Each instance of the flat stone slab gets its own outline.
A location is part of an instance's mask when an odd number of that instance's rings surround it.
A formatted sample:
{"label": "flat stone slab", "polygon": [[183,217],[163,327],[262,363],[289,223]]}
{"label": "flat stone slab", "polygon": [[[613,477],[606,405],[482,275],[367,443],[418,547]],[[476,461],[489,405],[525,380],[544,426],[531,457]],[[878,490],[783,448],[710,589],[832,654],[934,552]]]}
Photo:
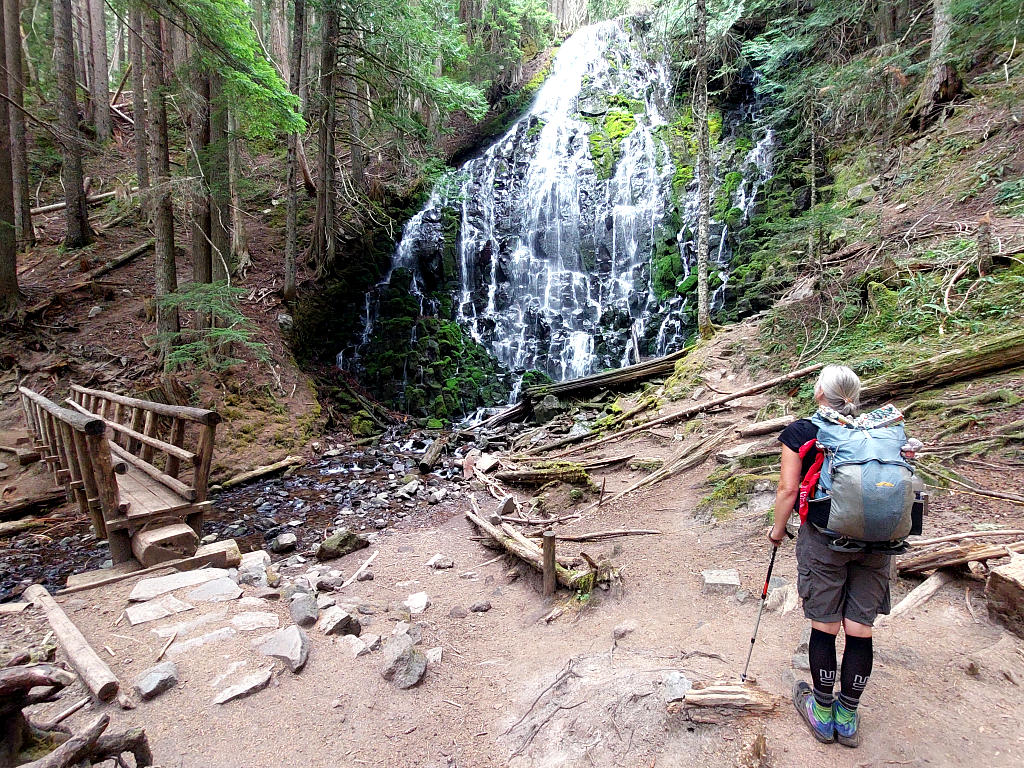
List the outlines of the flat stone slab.
{"label": "flat stone slab", "polygon": [[252,673],[244,677],[237,683],[223,690],[214,698],[213,703],[218,704],[223,704],[233,700],[245,697],[262,690],[268,686],[272,677],[273,667]]}
{"label": "flat stone slab", "polygon": [[431,603],[427,592],[418,592],[410,595],[403,603],[411,615],[416,615],[424,612]]}
{"label": "flat stone slab", "polygon": [[279,617],[275,613],[256,611],[248,611],[235,615],[231,620],[232,626],[241,631],[250,631],[260,629],[277,629],[279,626]]}
{"label": "flat stone slab", "polygon": [[740,583],[738,571],[734,569],[729,569],[725,570],[706,570],[702,571],[702,577],[703,581],[702,592],[705,594],[733,594],[740,587]]}
{"label": "flat stone slab", "polygon": [[182,601],[169,594],[139,604],[131,605],[124,610],[130,624],[134,626],[190,610],[195,607],[190,604]]}
{"label": "flat stone slab", "polygon": [[187,640],[179,642],[175,641],[168,649],[167,656],[175,657],[207,644],[224,640],[235,635],[237,631],[231,627],[223,627],[206,634]]}
{"label": "flat stone slab", "polygon": [[214,611],[198,617],[192,620],[179,622],[169,625],[155,628],[150,630],[159,637],[166,639],[174,635],[180,638],[183,638],[199,628],[218,621],[227,617],[227,611],[222,609]]}
{"label": "flat stone slab", "polygon": [[220,568],[207,568],[169,574],[164,576],[144,579],[136,584],[129,596],[130,602],[142,602],[158,596],[181,588],[198,586],[212,580],[229,576],[228,570]]}
{"label": "flat stone slab", "polygon": [[259,652],[267,656],[278,659],[284,662],[291,672],[298,673],[304,666],[308,658],[309,648],[308,636],[298,625],[291,625],[270,634],[259,646]]}
{"label": "flat stone slab", "polygon": [[179,680],[177,667],[171,660],[156,665],[145,672],[135,681],[135,688],[142,700],[147,701],[177,685]]}
{"label": "flat stone slab", "polygon": [[216,602],[225,602],[238,599],[242,594],[241,588],[229,577],[224,577],[209,581],[188,594],[188,598],[195,601]]}

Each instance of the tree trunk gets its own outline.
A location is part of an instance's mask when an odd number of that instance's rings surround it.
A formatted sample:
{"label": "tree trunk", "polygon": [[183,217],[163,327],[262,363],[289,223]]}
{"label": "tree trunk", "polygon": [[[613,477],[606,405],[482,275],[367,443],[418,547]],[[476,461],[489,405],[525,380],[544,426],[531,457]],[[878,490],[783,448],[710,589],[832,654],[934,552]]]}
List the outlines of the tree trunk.
{"label": "tree trunk", "polygon": [[214,282],[228,282],[232,271],[231,258],[230,226],[231,220],[228,151],[228,108],[223,99],[221,75],[212,71],[210,78],[211,109],[210,114],[210,152],[207,181],[210,189],[211,240],[212,277]]}
{"label": "tree trunk", "polygon": [[88,0],[88,5],[91,40],[91,88],[93,104],[93,115],[98,141],[107,143],[112,137],[112,121],[109,106],[109,74],[104,0]]}
{"label": "tree trunk", "polygon": [[335,193],[334,186],[335,166],[334,135],[336,110],[335,87],[336,77],[338,16],[334,10],[326,10],[324,14],[321,71],[320,75],[323,110],[319,133],[318,171],[320,176],[317,192],[317,203],[312,253],[319,269],[333,260],[335,245]]}
{"label": "tree trunk", "polygon": [[131,12],[129,40],[129,52],[132,70],[132,88],[136,174],[139,191],[140,209],[145,213],[150,182],[149,178],[148,161],[147,120],[145,94],[145,68],[142,39],[142,17],[140,8],[133,8]]}
{"label": "tree trunk", "polygon": [[702,338],[707,339],[714,335],[710,317],[708,279],[710,212],[710,144],[708,114],[707,53],[707,15],[706,0],[696,0],[696,75],[694,109],[698,135],[698,231],[697,254],[698,284],[698,330]]}
{"label": "tree trunk", "polygon": [[[19,296],[16,266],[17,240],[15,234],[15,209],[14,188],[11,164],[11,146],[12,136],[9,121],[9,112],[15,112],[4,104],[0,109],[0,319],[8,315],[15,306]],[[0,17],[0,27],[10,24],[10,15],[6,6],[11,0],[5,0],[4,12]],[[7,97],[8,78],[0,78],[0,96]],[[0,29],[0,49],[7,48],[4,29]],[[4,62],[9,51],[0,50],[0,60]]]}
{"label": "tree trunk", "polygon": [[31,202],[28,179],[25,120],[22,110],[24,99],[24,70],[21,51],[20,28],[20,0],[4,0],[4,27],[6,39],[6,63],[8,75],[8,94],[11,101],[10,118],[11,159],[13,178],[15,232],[19,251],[34,246],[35,241],[31,218]]}
{"label": "tree trunk", "polygon": [[228,123],[228,175],[230,202],[231,226],[230,248],[232,268],[243,275],[251,263],[251,258],[248,249],[248,240],[240,194],[240,183],[241,165],[238,127],[234,110],[229,110],[227,115]]}
{"label": "tree trunk", "polygon": [[355,189],[360,192],[365,192],[367,188],[365,173],[365,163],[361,138],[361,112],[359,100],[358,85],[354,75],[354,57],[350,55],[345,57],[344,74],[341,79],[341,85],[342,97],[345,102],[345,113],[348,123],[347,128],[351,178]]}
{"label": "tree trunk", "polygon": [[[294,301],[296,294],[297,217],[298,199],[298,134],[293,133],[288,138],[286,216],[286,235],[284,263],[283,297],[286,302]],[[301,83],[303,68],[303,49],[305,33],[305,0],[294,0],[294,15],[293,38],[289,71],[289,86],[292,93],[298,95]]]}
{"label": "tree trunk", "polygon": [[956,71],[948,61],[948,50],[953,27],[952,0],[933,0],[933,25],[928,67],[913,115],[913,120],[920,127],[929,120],[939,105],[953,99],[961,89],[962,83]]}
{"label": "tree trunk", "polygon": [[283,80],[290,83],[291,79],[290,74],[287,11],[287,0],[270,0],[270,43],[269,48]]}
{"label": "tree trunk", "polygon": [[83,142],[78,129],[78,106],[76,97],[75,56],[73,33],[72,0],[53,0],[54,41],[58,95],[57,102],[58,121],[62,135],[62,156],[61,179],[65,192],[66,233],[64,242],[65,248],[80,248],[92,242],[93,234],[89,225],[82,167],[82,148]]}
{"label": "tree trunk", "polygon": [[[198,65],[192,79],[195,97],[190,116],[190,131],[188,156],[189,174],[192,178],[192,205],[191,248],[193,273],[192,278],[194,283],[210,283],[212,279],[210,192],[208,182],[208,161],[210,137],[210,82],[208,73]],[[195,317],[195,330],[201,330],[209,327],[209,314],[204,310],[197,310]]]}
{"label": "tree trunk", "polygon": [[171,192],[167,115],[165,99],[164,50],[161,33],[161,19],[147,14],[143,21],[149,110],[149,141],[150,161],[154,172],[152,206],[154,218],[155,256],[155,289],[158,341],[161,359],[166,367],[169,354],[180,328],[177,309],[164,306],[161,299],[177,289],[175,254],[173,206]]}

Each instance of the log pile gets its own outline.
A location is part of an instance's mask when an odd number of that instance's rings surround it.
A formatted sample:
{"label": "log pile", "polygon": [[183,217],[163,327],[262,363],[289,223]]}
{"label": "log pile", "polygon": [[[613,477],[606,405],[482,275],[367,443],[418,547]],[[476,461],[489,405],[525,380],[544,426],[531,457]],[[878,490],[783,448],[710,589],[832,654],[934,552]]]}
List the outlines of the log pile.
{"label": "log pile", "polygon": [[[498,526],[484,519],[474,496],[470,496],[472,511],[466,510],[466,517],[496,544],[507,552],[522,560],[542,574],[544,570],[543,552],[540,546],[523,535],[507,524]],[[588,592],[600,581],[610,581],[618,575],[612,566],[600,566],[577,570],[567,566],[564,559],[556,558],[555,573],[557,582],[568,589]]]}
{"label": "log pile", "polygon": [[921,574],[939,569],[965,565],[974,562],[983,563],[993,559],[1008,557],[1014,552],[1024,552],[1024,538],[1007,543],[981,543],[973,541],[955,542],[944,542],[919,552],[915,551],[911,554],[900,559],[898,566],[899,575]]}

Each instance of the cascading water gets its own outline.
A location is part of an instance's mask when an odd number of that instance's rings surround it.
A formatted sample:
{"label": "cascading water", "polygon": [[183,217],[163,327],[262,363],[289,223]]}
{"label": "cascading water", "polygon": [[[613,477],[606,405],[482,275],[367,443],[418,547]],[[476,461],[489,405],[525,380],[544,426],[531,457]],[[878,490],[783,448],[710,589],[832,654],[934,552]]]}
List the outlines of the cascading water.
{"label": "cascading water", "polygon": [[[641,356],[662,354],[682,346],[693,327],[691,267],[694,263],[697,209],[692,120],[669,121],[672,95],[666,66],[646,56],[628,21],[609,21],[581,29],[563,44],[529,111],[506,134],[436,189],[423,209],[406,224],[389,272],[367,300],[365,333],[355,352],[338,361],[357,368],[375,354],[372,342],[384,315],[380,297],[401,293],[401,308],[451,318],[508,371],[518,374],[534,368],[559,381],[638,361]],[[713,193],[717,220],[712,225],[712,257],[719,266],[713,299],[721,305],[734,233],[747,222],[759,185],[770,175],[771,134],[756,143],[738,136],[735,116],[713,134]],[[417,323],[413,322],[403,343],[417,346]],[[410,371],[388,364],[390,375],[407,378]],[[387,353],[404,340],[392,332]]]}

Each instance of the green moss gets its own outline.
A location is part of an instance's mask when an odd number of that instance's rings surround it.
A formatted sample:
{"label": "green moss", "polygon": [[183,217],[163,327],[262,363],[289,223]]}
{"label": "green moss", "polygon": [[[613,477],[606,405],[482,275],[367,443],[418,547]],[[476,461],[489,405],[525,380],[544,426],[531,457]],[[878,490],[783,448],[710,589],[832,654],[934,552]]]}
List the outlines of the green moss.
{"label": "green moss", "polygon": [[598,178],[604,180],[611,179],[616,164],[621,156],[622,141],[636,128],[637,121],[633,111],[620,107],[610,108],[602,118],[586,118],[592,127],[589,137],[590,153]]}
{"label": "green moss", "polygon": [[354,436],[361,437],[371,436],[377,432],[376,425],[365,410],[360,410],[353,415],[350,420],[349,425],[350,430]]}
{"label": "green moss", "polygon": [[701,499],[697,506],[698,511],[708,513],[717,520],[727,520],[741,506],[747,502],[755,486],[762,481],[777,483],[779,476],[773,475],[738,474],[716,479],[714,475],[708,479],[714,483],[713,490]]}

